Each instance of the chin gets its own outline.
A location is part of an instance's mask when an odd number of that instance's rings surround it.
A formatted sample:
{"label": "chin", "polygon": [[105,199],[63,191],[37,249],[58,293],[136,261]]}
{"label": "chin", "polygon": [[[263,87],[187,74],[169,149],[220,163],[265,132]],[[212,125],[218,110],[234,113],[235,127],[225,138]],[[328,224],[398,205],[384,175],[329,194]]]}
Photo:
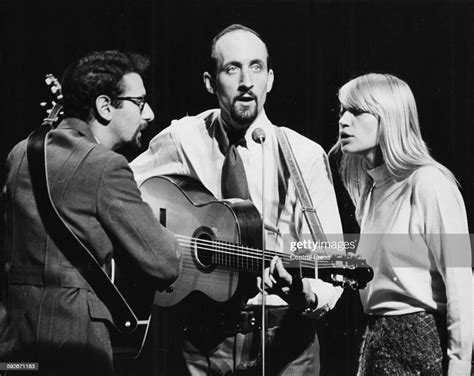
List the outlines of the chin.
{"label": "chin", "polygon": [[341,146],[341,152],[345,154],[351,153],[348,147],[344,146]]}
{"label": "chin", "polygon": [[231,116],[234,121],[235,122],[241,125],[249,125],[256,119],[258,114],[257,109],[256,107],[253,107],[249,108],[233,108],[231,112]]}
{"label": "chin", "polygon": [[138,150],[142,145],[141,138],[138,136],[133,139],[126,142],[126,147],[129,149],[134,149]]}

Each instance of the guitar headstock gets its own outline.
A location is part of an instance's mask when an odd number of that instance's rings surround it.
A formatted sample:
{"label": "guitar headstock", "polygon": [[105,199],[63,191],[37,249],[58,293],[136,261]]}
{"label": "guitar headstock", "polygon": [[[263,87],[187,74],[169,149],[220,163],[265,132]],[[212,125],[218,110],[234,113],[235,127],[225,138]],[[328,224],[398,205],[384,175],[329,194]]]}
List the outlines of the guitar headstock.
{"label": "guitar headstock", "polygon": [[332,255],[329,261],[331,267],[327,269],[323,269],[319,271],[319,277],[322,279],[335,285],[354,290],[362,289],[366,287],[367,283],[373,279],[374,273],[372,268],[367,264],[365,260],[353,253],[347,253],[349,254]]}
{"label": "guitar headstock", "polygon": [[[60,82],[55,76],[51,74],[47,74],[45,77],[45,82],[47,86],[49,86],[52,95],[52,99],[49,105],[50,107],[46,109],[48,115],[43,121],[43,125],[47,125],[52,126],[59,120],[60,115],[62,115],[62,101],[63,97]],[[48,102],[42,102],[40,105],[44,107],[48,106]]]}

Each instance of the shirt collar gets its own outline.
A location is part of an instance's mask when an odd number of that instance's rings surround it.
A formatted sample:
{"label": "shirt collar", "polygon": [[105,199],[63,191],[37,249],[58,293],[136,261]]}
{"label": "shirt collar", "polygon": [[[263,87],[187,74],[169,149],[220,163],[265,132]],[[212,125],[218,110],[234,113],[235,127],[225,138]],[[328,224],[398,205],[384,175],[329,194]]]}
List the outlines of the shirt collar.
{"label": "shirt collar", "polygon": [[389,171],[385,163],[384,163],[379,166],[378,166],[373,169],[366,171],[373,180],[376,186],[380,186],[391,178]]}
{"label": "shirt collar", "polygon": [[67,117],[62,120],[58,126],[58,128],[66,128],[73,129],[79,133],[80,134],[84,136],[92,142],[97,142],[97,140],[93,134],[91,130],[89,125],[85,122],[79,119],[70,117]]}

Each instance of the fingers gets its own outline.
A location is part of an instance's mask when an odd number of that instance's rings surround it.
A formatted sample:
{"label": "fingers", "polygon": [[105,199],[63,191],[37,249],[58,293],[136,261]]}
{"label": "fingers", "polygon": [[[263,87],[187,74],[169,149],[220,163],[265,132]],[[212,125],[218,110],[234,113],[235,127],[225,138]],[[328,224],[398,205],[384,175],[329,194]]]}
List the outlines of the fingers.
{"label": "fingers", "polygon": [[259,290],[262,292],[262,290],[269,292],[275,287],[277,283],[273,276],[270,273],[270,268],[266,268],[264,272],[263,285],[262,287],[262,279],[259,275],[257,278],[257,282]]}
{"label": "fingers", "polygon": [[292,283],[292,277],[284,267],[283,262],[281,258],[275,255],[272,259],[268,268],[266,268],[264,272],[263,283],[262,287],[262,279],[258,276],[258,282],[260,290],[264,289],[266,292],[271,293],[281,294],[282,293],[286,294],[288,290]]}
{"label": "fingers", "polygon": [[275,266],[277,261],[278,258],[279,260],[278,256],[274,256],[271,261],[270,264],[269,271],[271,275],[273,275],[275,270]]}
{"label": "fingers", "polygon": [[287,287],[291,286],[292,280],[292,276],[288,273],[283,264],[282,260],[277,256],[276,256],[272,259],[271,266],[273,262],[273,271],[271,275],[273,276],[275,281],[282,287]]}

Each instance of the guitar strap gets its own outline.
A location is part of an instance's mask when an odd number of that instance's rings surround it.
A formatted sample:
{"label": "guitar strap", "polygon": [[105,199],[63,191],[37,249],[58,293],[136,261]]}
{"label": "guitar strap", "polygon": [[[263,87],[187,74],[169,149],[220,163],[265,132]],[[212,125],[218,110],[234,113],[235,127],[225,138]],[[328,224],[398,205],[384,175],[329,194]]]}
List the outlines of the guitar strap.
{"label": "guitar strap", "polygon": [[284,160],[289,170],[296,189],[297,196],[302,206],[302,210],[313,240],[315,242],[326,242],[327,240],[326,235],[325,235],[316,210],[314,207],[306,185],[290,144],[284,131],[280,127],[275,127],[276,135],[284,157]]}
{"label": "guitar strap", "polygon": [[[27,141],[27,156],[33,191],[40,215],[46,230],[58,248],[71,263],[80,273],[111,312],[114,323],[118,331],[124,333],[134,331],[139,323],[134,313],[122,295],[111,281],[94,256],[75,234],[63,219],[53,203],[48,180],[46,149],[46,138],[51,128],[43,125],[30,134]],[[49,266],[45,265],[45,275],[49,273],[46,270]]]}

